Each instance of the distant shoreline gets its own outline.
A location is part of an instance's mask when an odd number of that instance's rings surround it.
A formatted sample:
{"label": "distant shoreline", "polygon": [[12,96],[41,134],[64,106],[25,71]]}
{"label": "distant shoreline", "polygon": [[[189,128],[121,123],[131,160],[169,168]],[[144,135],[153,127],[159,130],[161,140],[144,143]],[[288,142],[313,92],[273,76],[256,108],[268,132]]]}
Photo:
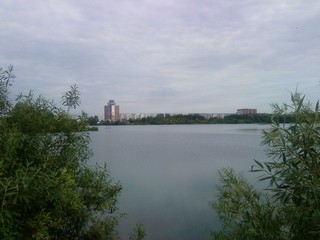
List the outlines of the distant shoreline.
{"label": "distant shoreline", "polygon": [[[198,114],[181,115],[169,116],[161,115],[154,117],[147,117],[139,119],[132,119],[113,122],[107,121],[100,121],[99,125],[178,125],[201,124],[272,124],[272,114],[260,113],[262,114],[256,113],[258,114],[246,114],[248,115],[231,114],[222,118],[216,117],[210,118],[206,118]],[[288,116],[283,116],[278,119],[279,123],[280,122],[290,123],[291,116],[287,115]]]}

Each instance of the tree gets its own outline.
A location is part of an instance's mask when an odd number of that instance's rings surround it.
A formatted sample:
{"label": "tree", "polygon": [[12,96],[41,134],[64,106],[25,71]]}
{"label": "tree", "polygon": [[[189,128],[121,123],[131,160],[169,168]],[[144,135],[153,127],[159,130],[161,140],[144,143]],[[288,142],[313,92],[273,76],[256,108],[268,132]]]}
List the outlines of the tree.
{"label": "tree", "polygon": [[78,87],[76,85],[72,85],[70,90],[66,92],[65,93],[62,97],[62,103],[63,105],[68,107],[67,109],[67,113],[69,113],[70,109],[73,108],[75,109],[78,105],[79,107],[81,102],[80,99],[80,92],[78,91]]}
{"label": "tree", "polygon": [[98,116],[94,115],[96,116],[90,116],[88,119],[89,126],[90,125],[98,125],[96,124],[100,121],[99,120]]}
{"label": "tree", "polygon": [[[267,153],[271,161],[262,163],[255,160],[256,164],[252,167],[252,171],[265,173],[258,180],[263,181],[268,181],[268,185],[264,193],[258,193],[246,184],[242,178],[227,170],[220,171],[220,178],[223,184],[219,189],[218,199],[211,204],[217,212],[224,225],[224,230],[213,234],[214,239],[262,239],[267,236],[271,239],[320,239],[320,136],[319,113],[319,101],[313,110],[311,103],[305,103],[305,97],[298,93],[293,93],[291,97],[291,104],[273,105],[274,113],[271,128],[263,132],[263,144],[268,148]],[[293,116],[289,125],[280,121],[287,115]],[[266,209],[269,213],[266,216]]]}
{"label": "tree", "polygon": [[[84,114],[77,119],[71,118],[66,112],[56,107],[54,103],[42,97],[34,98],[31,91],[28,96],[20,95],[15,104],[7,105],[0,108],[6,110],[6,115],[0,118],[0,239],[113,239],[116,234],[115,228],[120,214],[117,209],[117,200],[122,186],[118,183],[114,183],[110,177],[106,166],[89,167],[87,163],[92,154],[89,144],[90,140],[89,134],[86,130],[87,120]],[[6,88],[0,88],[1,94],[8,98]],[[72,91],[71,98],[78,101],[78,95],[72,95],[78,91]],[[76,102],[70,101],[69,105],[74,107]]]}
{"label": "tree", "polygon": [[11,106],[11,103],[9,99],[9,86],[11,86],[11,82],[10,81],[15,78],[15,76],[13,72],[13,66],[9,66],[7,70],[5,70],[2,68],[0,68],[0,117],[6,115],[8,112]]}
{"label": "tree", "polygon": [[280,206],[272,201],[270,196],[266,193],[262,193],[254,189],[243,176],[236,173],[235,170],[227,168],[219,171],[219,175],[221,184],[218,188],[218,198],[210,204],[218,213],[219,218],[223,225],[223,229],[213,233],[213,239],[222,240],[247,239],[259,239],[263,240],[276,239],[289,239],[287,234],[288,233],[282,230],[287,221],[282,214],[282,210]]}

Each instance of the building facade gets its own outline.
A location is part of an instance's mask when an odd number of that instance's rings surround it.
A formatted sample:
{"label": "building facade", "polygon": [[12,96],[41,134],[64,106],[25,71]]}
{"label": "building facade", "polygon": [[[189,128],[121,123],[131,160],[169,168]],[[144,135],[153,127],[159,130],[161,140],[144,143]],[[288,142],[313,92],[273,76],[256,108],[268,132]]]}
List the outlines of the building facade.
{"label": "building facade", "polygon": [[237,114],[240,115],[253,114],[257,114],[257,109],[237,109]]}
{"label": "building facade", "polygon": [[109,100],[108,104],[104,106],[104,120],[107,121],[120,121],[120,108],[118,104],[117,106],[114,100]]}

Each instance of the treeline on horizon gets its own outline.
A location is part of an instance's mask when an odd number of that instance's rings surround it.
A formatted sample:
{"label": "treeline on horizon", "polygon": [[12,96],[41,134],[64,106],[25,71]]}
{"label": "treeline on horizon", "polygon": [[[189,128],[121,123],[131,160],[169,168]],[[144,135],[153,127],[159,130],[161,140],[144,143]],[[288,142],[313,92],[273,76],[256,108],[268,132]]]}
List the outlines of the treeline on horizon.
{"label": "treeline on horizon", "polygon": [[[252,123],[265,124],[272,124],[272,114],[264,113],[259,113],[257,114],[247,114],[243,115],[235,114],[228,115],[223,118],[220,117],[206,118],[199,114],[191,114],[185,115],[181,114],[173,116],[169,114],[159,114],[155,117],[147,117],[139,119],[132,119],[113,122],[107,121],[98,121],[97,116],[89,118],[89,124],[92,125],[156,125],[191,124],[248,124]],[[277,121],[284,123],[289,123],[293,120],[293,115],[281,115]]]}

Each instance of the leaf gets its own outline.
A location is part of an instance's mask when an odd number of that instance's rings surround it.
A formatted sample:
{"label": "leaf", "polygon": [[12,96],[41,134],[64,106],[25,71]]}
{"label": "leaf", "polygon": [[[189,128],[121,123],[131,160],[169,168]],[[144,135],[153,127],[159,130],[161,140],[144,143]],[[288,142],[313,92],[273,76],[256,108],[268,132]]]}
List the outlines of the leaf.
{"label": "leaf", "polygon": [[259,181],[264,181],[268,179],[272,179],[274,177],[272,176],[269,176],[265,177],[259,178]]}
{"label": "leaf", "polygon": [[255,159],[254,160],[259,167],[263,169],[264,169],[263,164]]}
{"label": "leaf", "polygon": [[282,153],[282,160],[285,165],[287,163],[286,158],[286,157],[285,153]]}
{"label": "leaf", "polygon": [[267,168],[269,172],[271,172],[271,168],[269,164],[268,163],[264,163]]}

